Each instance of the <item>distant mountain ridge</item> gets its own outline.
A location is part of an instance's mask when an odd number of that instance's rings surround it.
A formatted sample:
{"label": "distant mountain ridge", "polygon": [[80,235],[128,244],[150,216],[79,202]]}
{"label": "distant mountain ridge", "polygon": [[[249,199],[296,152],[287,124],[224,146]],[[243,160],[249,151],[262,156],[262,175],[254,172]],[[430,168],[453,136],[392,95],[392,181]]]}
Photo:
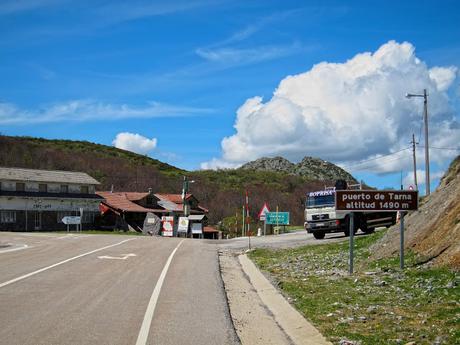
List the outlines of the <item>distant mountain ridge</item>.
{"label": "distant mountain ridge", "polygon": [[305,177],[312,180],[322,180],[322,181],[343,179],[349,182],[357,182],[352,175],[343,169],[332,163],[321,159],[307,156],[303,158],[301,162],[295,164],[284,158],[279,156],[271,158],[265,157],[244,164],[240,169],[248,170],[280,172]]}

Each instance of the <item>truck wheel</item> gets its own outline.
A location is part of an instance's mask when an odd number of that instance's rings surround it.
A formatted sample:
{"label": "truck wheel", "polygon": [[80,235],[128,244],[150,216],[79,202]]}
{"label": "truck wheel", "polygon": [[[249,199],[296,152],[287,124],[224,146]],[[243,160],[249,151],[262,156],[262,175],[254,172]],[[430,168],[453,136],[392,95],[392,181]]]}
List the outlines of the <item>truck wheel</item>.
{"label": "truck wheel", "polygon": [[315,239],[324,239],[325,236],[325,232],[321,231],[316,231],[312,233],[314,234],[313,235]]}

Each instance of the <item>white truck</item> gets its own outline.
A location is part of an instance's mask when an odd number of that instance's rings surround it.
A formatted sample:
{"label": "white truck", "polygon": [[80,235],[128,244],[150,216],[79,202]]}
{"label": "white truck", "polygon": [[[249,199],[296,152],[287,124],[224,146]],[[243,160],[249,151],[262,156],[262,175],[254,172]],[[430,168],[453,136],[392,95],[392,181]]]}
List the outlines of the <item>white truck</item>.
{"label": "white truck", "polygon": [[[335,208],[335,188],[326,187],[325,190],[307,193],[305,207],[305,221],[304,226],[306,231],[313,234],[316,239],[323,239],[326,233],[333,233],[342,232],[349,237],[349,221],[351,212],[347,211],[337,211]],[[354,221],[354,234],[359,229],[365,233],[373,233],[377,227],[388,227],[396,223],[396,212],[387,212],[371,211],[369,212],[355,212]]]}

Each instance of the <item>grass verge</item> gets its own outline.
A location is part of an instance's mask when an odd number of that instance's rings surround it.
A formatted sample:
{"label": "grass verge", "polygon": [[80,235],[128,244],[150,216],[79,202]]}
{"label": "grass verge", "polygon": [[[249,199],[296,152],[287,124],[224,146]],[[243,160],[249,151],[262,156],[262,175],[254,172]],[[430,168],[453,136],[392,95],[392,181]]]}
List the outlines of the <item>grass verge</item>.
{"label": "grass verge", "polygon": [[337,243],[278,250],[268,249],[257,249],[250,253],[250,257],[263,271],[267,272],[288,300],[331,341],[338,344],[342,339],[353,341],[357,344],[405,344],[409,342],[416,344],[460,344],[460,275],[447,269],[431,268],[417,265],[415,254],[408,252],[406,258],[406,267],[404,271],[399,270],[399,257],[382,260],[370,260],[369,246],[383,236],[383,231],[367,236],[357,236],[355,243],[355,274],[348,276],[348,243]]}

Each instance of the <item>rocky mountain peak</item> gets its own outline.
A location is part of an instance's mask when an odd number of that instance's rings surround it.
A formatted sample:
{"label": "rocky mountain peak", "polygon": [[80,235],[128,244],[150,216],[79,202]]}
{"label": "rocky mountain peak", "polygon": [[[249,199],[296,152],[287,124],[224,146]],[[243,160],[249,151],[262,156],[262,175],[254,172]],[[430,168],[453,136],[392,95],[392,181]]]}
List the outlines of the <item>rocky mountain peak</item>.
{"label": "rocky mountain peak", "polygon": [[268,171],[283,172],[288,174],[304,176],[313,180],[331,180],[344,179],[350,182],[356,182],[352,175],[341,168],[331,163],[318,158],[306,156],[299,163],[295,164],[284,158],[279,156],[271,158],[264,157],[245,164],[240,169],[246,169],[262,171]]}
{"label": "rocky mountain peak", "polygon": [[273,158],[263,157],[258,159],[254,161],[244,164],[241,168],[247,170],[270,171],[292,173],[292,169],[294,168],[294,164],[282,157],[278,156]]}

